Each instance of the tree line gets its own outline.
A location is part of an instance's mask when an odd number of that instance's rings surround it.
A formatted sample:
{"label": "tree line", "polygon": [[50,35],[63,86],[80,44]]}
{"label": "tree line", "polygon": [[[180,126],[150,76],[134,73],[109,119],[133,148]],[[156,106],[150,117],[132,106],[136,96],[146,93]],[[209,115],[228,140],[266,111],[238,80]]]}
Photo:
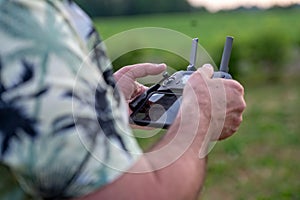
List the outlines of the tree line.
{"label": "tree line", "polygon": [[186,0],[75,0],[75,2],[79,4],[89,15],[93,17],[98,16],[108,16],[129,15],[147,14],[154,13],[180,12],[190,11],[192,7]]}

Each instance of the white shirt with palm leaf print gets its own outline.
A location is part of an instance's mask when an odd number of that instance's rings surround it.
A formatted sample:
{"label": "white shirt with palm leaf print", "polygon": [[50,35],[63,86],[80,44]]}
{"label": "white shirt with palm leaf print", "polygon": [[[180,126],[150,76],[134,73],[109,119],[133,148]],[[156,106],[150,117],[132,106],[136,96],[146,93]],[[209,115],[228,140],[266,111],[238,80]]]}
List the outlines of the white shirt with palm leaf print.
{"label": "white shirt with palm leaf print", "polygon": [[112,67],[105,53],[104,47],[89,18],[72,1],[54,0],[0,0],[0,152],[0,199],[64,199],[82,196],[94,191],[114,180],[134,164],[141,152],[128,126],[128,119],[125,102],[117,89],[112,74]]}

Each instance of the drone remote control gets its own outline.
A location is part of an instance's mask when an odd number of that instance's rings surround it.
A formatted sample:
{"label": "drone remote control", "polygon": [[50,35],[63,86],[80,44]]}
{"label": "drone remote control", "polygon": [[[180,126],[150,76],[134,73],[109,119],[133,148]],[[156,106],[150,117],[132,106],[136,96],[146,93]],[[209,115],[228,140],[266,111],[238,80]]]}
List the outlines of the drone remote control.
{"label": "drone remote control", "polygon": [[[132,101],[129,105],[132,111],[133,111],[130,117],[130,123],[136,124],[142,126],[147,126],[159,128],[168,128],[172,124],[175,119],[180,107],[182,99],[182,95],[183,89],[187,81],[193,72],[196,71],[195,65],[198,42],[198,38],[194,38],[192,41],[192,45],[190,61],[189,65],[187,67],[187,71],[179,71],[170,76],[166,73],[163,74],[163,79],[158,83],[154,85],[138,97]],[[232,79],[231,75],[228,73],[229,69],[228,65],[229,63],[232,47],[233,37],[228,36],[225,43],[220,67],[219,71],[215,72],[214,73],[212,78],[219,78]]]}

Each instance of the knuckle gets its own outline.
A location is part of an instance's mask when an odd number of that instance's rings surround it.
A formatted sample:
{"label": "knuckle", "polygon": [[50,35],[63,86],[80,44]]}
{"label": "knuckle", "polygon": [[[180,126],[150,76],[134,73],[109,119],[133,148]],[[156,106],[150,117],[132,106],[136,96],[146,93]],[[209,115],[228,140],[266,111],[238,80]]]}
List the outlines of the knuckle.
{"label": "knuckle", "polygon": [[242,120],[242,117],[240,116],[235,118],[234,117],[232,125],[233,127],[237,127],[241,124]]}
{"label": "knuckle", "polygon": [[239,94],[243,95],[244,93],[244,88],[241,84],[236,81],[235,80],[234,88]]}
{"label": "knuckle", "polygon": [[237,132],[239,127],[237,126],[235,127],[233,127],[232,130],[232,134],[236,132]]}
{"label": "knuckle", "polygon": [[[238,94],[243,96],[244,94],[244,88],[238,81],[234,80],[228,80],[227,84],[228,83],[229,84],[228,87],[232,90],[233,90]],[[227,81],[226,79],[225,81]]]}
{"label": "knuckle", "polygon": [[245,110],[247,106],[246,102],[245,102],[243,98],[242,105],[241,106],[242,110]]}
{"label": "knuckle", "polygon": [[239,125],[242,123],[243,119],[242,115],[238,118],[237,123]]}
{"label": "knuckle", "polygon": [[245,101],[243,100],[245,99],[241,99],[240,102],[240,103],[237,110],[240,114],[241,113],[245,110],[247,106]]}

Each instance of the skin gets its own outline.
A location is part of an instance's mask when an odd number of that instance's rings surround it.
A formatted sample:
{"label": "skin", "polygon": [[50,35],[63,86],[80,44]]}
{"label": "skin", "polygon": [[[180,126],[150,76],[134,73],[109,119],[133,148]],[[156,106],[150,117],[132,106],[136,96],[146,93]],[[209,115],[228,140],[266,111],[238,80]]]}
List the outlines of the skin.
{"label": "skin", "polygon": [[[231,136],[238,128],[242,120],[242,113],[246,106],[244,99],[244,89],[237,81],[221,79],[211,79],[213,72],[213,68],[209,65],[205,65],[194,73],[189,79],[183,91],[183,99],[180,110],[175,121],[169,129],[166,134],[150,151],[156,150],[160,150],[159,156],[148,156],[144,154],[135,164],[130,171],[138,171],[145,170],[150,172],[140,173],[125,173],[113,182],[102,188],[82,198],[87,200],[98,199],[178,199],[197,199],[201,190],[204,181],[207,161],[207,147],[210,141],[225,139]],[[166,69],[166,65],[159,64],[144,63],[125,67],[115,73],[115,77],[118,86],[123,93],[126,100],[129,102],[144,91],[146,87],[136,82],[137,78],[161,73]],[[164,167],[160,168],[168,158],[177,158]],[[161,148],[170,143],[166,151]],[[225,105],[223,109],[220,105]]]}

